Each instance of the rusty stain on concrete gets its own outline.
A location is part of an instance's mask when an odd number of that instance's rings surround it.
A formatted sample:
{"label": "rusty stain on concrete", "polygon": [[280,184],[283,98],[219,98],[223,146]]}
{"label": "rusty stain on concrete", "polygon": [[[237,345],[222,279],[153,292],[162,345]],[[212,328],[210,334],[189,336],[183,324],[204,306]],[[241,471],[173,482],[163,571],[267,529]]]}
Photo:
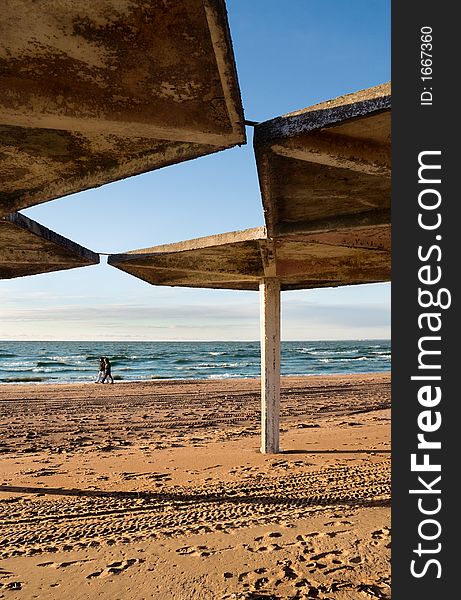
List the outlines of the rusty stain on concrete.
{"label": "rusty stain on concrete", "polygon": [[53,0],[45,5],[32,0],[4,0],[0,27],[0,151],[2,162],[0,173],[0,214],[5,214],[58,197],[245,143],[244,120],[224,0],[97,0]]}
{"label": "rusty stain on concrete", "polygon": [[99,263],[99,255],[52,231],[19,213],[15,213],[4,217],[0,217],[0,279],[7,279],[80,267]]}

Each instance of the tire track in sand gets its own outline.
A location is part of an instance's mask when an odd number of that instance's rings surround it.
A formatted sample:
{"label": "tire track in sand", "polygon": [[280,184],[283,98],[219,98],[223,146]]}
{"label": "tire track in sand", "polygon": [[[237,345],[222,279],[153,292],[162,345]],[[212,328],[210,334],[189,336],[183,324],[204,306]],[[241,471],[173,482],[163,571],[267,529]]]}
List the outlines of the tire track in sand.
{"label": "tire track in sand", "polygon": [[284,524],[324,510],[329,507],[342,505],[356,507],[390,505],[390,483],[389,460],[361,466],[324,468],[319,471],[278,476],[261,475],[257,480],[250,477],[243,481],[228,483],[211,482],[206,485],[185,487],[175,486],[158,491],[133,493],[100,491],[69,490],[69,497],[63,489],[42,499],[26,495],[5,499],[0,502],[0,545],[2,558],[125,543],[150,538],[158,538],[216,531],[229,532],[244,527],[272,523]]}

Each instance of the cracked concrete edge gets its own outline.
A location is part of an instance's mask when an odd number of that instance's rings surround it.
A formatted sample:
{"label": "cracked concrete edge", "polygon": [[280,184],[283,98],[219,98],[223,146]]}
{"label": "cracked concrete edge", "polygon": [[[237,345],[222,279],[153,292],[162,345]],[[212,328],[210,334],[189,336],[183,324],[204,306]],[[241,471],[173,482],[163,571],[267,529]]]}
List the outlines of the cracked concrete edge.
{"label": "cracked concrete edge", "polygon": [[378,86],[342,96],[260,123],[254,127],[254,147],[256,151],[263,146],[268,145],[277,140],[291,137],[312,131],[340,124],[344,121],[389,111],[391,107],[391,91],[390,84],[383,84]]}
{"label": "cracked concrete edge", "polygon": [[113,266],[117,263],[133,260],[134,256],[141,255],[145,258],[149,255],[153,255],[175,253],[192,250],[197,250],[241,242],[267,240],[266,227],[258,227],[249,229],[230,232],[196,238],[188,240],[141,249],[128,251],[121,253],[111,254],[108,258],[108,264]]}

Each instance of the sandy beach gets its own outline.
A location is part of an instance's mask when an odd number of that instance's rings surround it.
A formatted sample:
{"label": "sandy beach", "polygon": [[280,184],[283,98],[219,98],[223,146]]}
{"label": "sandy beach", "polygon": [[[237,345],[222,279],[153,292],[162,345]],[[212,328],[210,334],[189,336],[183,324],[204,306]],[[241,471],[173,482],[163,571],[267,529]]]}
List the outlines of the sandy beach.
{"label": "sandy beach", "polygon": [[143,600],[148,599],[279,599],[298,598],[343,599],[390,598],[390,374],[365,374],[282,378],[282,454],[265,456],[259,452],[259,381],[253,378],[204,381],[160,381],[114,384],[0,385],[1,515],[1,541],[0,598]]}

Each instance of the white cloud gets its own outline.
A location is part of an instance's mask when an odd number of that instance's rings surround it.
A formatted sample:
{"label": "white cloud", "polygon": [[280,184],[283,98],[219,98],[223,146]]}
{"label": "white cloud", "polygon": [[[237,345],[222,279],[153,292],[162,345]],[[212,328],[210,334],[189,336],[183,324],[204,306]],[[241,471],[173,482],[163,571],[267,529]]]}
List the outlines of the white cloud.
{"label": "white cloud", "polygon": [[[59,305],[55,299],[46,307],[32,301],[29,306],[8,306],[2,310],[0,322],[0,339],[75,339],[82,340],[103,339],[152,340],[256,340],[259,336],[258,295],[235,297],[235,301],[229,302],[225,295],[216,297],[216,301],[201,304],[155,303],[154,297],[151,304],[135,303],[128,304],[120,303]],[[388,303],[366,302],[355,304],[326,304],[283,294],[282,333],[283,339],[327,339],[384,338],[390,337],[390,311]]]}

